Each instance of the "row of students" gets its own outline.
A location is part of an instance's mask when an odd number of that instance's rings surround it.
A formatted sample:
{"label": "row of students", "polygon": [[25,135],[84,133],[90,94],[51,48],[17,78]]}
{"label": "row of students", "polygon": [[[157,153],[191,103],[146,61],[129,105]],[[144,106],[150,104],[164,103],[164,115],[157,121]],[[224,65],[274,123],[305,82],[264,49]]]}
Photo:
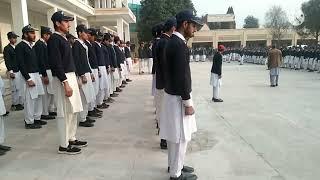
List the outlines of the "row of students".
{"label": "row of students", "polygon": [[4,49],[4,56],[12,86],[12,101],[14,110],[20,110],[24,109],[24,120],[26,129],[38,129],[47,124],[47,120],[56,119],[58,128],[60,144],[58,150],[59,153],[68,154],[76,154],[81,153],[81,148],[87,146],[87,141],[81,141],[76,137],[76,133],[78,125],[84,127],[94,127],[95,119],[103,117],[103,109],[107,109],[110,103],[114,102],[113,98],[118,96],[127,83],[130,82],[129,76],[132,66],[132,61],[130,55],[130,50],[120,39],[108,33],[104,34],[97,30],[92,28],[88,29],[85,25],[78,25],[76,28],[78,39],[68,34],[70,26],[69,22],[75,20],[65,15],[61,10],[52,15],[51,19],[54,25],[55,33],[49,27],[41,27],[41,38],[35,43],[36,36],[34,32],[38,30],[29,25],[22,28],[22,41],[15,46],[18,36],[13,32],[8,33],[8,37],[10,44]]}

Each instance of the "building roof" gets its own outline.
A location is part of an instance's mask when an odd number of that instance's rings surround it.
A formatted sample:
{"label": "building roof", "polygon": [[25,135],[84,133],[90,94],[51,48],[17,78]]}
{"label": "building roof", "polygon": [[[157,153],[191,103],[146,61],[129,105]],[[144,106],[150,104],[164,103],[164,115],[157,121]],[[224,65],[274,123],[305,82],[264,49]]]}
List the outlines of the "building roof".
{"label": "building roof", "polygon": [[234,22],[235,20],[235,15],[233,14],[207,14],[206,17],[206,21],[207,23],[214,22]]}

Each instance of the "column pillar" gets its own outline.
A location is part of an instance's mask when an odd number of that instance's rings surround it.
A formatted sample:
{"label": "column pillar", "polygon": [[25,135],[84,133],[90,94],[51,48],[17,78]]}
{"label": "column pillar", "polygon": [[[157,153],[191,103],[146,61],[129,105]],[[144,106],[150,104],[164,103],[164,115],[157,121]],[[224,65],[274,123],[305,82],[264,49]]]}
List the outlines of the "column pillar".
{"label": "column pillar", "polygon": [[122,4],[121,1],[123,0],[116,0],[116,8],[122,8]]}
{"label": "column pillar", "polygon": [[102,0],[102,8],[106,8],[107,6],[107,0]]}
{"label": "column pillar", "polygon": [[23,27],[29,24],[28,17],[27,0],[11,0],[11,7],[12,17],[13,27],[13,31],[22,37],[21,35],[23,33],[21,32]]}
{"label": "column pillar", "polygon": [[124,33],[123,28],[123,20],[124,19],[121,18],[117,19],[117,33],[121,40],[123,40],[123,31]]}
{"label": "column pillar", "polygon": [[76,15],[72,15],[72,16],[74,19],[74,21],[70,21],[69,24],[70,22],[70,26],[69,33],[76,37],[78,37],[76,31],[77,23],[77,19]]}
{"label": "column pillar", "polygon": [[130,41],[130,31],[129,24],[126,24],[125,28],[124,26],[124,31],[125,37],[124,38],[125,42]]}
{"label": "column pillar", "polygon": [[107,0],[107,8],[112,8],[111,5],[111,0]]}
{"label": "column pillar", "polygon": [[50,27],[53,32],[54,30],[54,26],[52,21],[51,18],[54,13],[57,12],[57,8],[55,7],[48,9],[47,14],[47,19],[48,27]]}
{"label": "column pillar", "polygon": [[101,8],[100,4],[100,0],[95,0],[95,8]]}

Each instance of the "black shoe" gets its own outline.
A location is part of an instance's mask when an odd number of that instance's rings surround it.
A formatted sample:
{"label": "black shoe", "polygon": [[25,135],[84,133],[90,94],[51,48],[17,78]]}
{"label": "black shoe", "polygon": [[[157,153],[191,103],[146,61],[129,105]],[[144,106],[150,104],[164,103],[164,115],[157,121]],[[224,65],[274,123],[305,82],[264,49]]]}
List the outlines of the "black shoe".
{"label": "black shoe", "polygon": [[278,86],[278,84],[275,85]]}
{"label": "black shoe", "polygon": [[5,111],[7,112],[3,115],[5,117],[9,115],[9,111]]}
{"label": "black shoe", "polygon": [[123,83],[120,87],[121,88],[125,88],[126,87]]}
{"label": "black shoe", "polygon": [[100,110],[96,108],[95,107],[93,111],[96,113],[103,114],[103,111]]}
{"label": "black shoe", "polygon": [[89,111],[87,116],[91,117],[92,118],[102,118],[102,115],[94,112],[95,111]]}
{"label": "black shoe", "polygon": [[1,156],[5,155],[7,151],[1,150],[0,151],[0,156]]}
{"label": "black shoe", "polygon": [[118,97],[120,95],[116,93],[114,93],[109,96],[111,97]]}
{"label": "black shoe", "polygon": [[[192,167],[187,166],[183,166],[183,169],[181,171],[185,173],[193,173],[194,172],[194,168]],[[170,171],[170,167],[168,167],[168,174]]]}
{"label": "black shoe", "polygon": [[78,147],[73,147],[70,145],[66,148],[64,148],[60,146],[58,152],[59,154],[63,154],[74,155],[79,154],[81,153],[81,149],[77,148]]}
{"label": "black shoe", "polygon": [[41,125],[46,125],[48,123],[46,121],[38,120],[34,120],[34,124],[37,124],[43,126]]}
{"label": "black shoe", "polygon": [[79,122],[79,126],[82,127],[92,127],[95,125],[90,122],[86,120],[87,121],[82,122]]}
{"label": "black shoe", "polygon": [[122,84],[124,84],[124,85],[128,84],[125,79],[124,81],[123,79]]}
{"label": "black shoe", "polygon": [[161,139],[160,146],[161,149],[166,150],[167,148],[167,141],[163,139]]}
{"label": "black shoe", "polygon": [[38,124],[33,123],[35,124],[29,124],[25,123],[25,128],[28,129],[38,129],[42,128],[42,126]]}
{"label": "black shoe", "polygon": [[271,85],[271,87],[276,87],[276,85]]}
{"label": "black shoe", "polygon": [[118,93],[123,91],[121,89],[117,87],[115,92],[119,92]]}
{"label": "black shoe", "polygon": [[97,105],[97,108],[100,109],[105,109],[109,108],[109,105],[108,105],[104,103],[100,104],[102,105]]}
{"label": "black shoe", "polygon": [[86,117],[86,121],[88,121],[90,123],[95,123],[97,121],[90,118],[91,117]]}
{"label": "black shoe", "polygon": [[132,82],[132,80],[128,79],[126,79],[126,82]]}
{"label": "black shoe", "polygon": [[192,174],[181,174],[180,177],[176,178],[170,177],[170,180],[197,180],[198,179],[196,175]]}
{"label": "black shoe", "polygon": [[52,116],[57,116],[57,112],[49,112],[49,115]]}
{"label": "black shoe", "polygon": [[69,141],[69,145],[78,147],[79,148],[85,147],[89,144],[85,141],[82,141],[76,140],[74,141]]}
{"label": "black shoe", "polygon": [[20,111],[24,109],[22,105],[12,105],[11,108],[12,111]]}
{"label": "black shoe", "polygon": [[41,119],[46,120],[51,120],[55,119],[55,116],[47,115],[41,115]]}
{"label": "black shoe", "polygon": [[112,103],[116,101],[110,97],[106,100],[106,103]]}
{"label": "black shoe", "polygon": [[212,101],[215,102],[223,102],[223,100],[222,99],[218,99],[212,98]]}
{"label": "black shoe", "polygon": [[11,147],[2,145],[0,145],[0,150],[5,151],[10,151],[11,149]]}

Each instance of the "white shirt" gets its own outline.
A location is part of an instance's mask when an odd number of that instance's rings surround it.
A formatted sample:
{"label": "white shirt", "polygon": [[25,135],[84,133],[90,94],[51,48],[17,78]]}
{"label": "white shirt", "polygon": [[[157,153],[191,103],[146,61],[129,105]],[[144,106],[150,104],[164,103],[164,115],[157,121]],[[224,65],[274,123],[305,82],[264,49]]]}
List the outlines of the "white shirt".
{"label": "white shirt", "polygon": [[176,31],[172,33],[177,36],[181,39],[186,43],[187,43],[187,42],[184,36],[180,33]]}
{"label": "white shirt", "polygon": [[55,33],[61,36],[65,39],[67,40],[66,35],[56,31],[53,33]]}
{"label": "white shirt", "polygon": [[40,38],[40,42],[41,41],[46,45],[47,45],[46,41],[44,39]]}
{"label": "white shirt", "polygon": [[30,48],[32,48],[34,44],[31,42],[27,41],[23,39],[22,42],[26,43]]}

